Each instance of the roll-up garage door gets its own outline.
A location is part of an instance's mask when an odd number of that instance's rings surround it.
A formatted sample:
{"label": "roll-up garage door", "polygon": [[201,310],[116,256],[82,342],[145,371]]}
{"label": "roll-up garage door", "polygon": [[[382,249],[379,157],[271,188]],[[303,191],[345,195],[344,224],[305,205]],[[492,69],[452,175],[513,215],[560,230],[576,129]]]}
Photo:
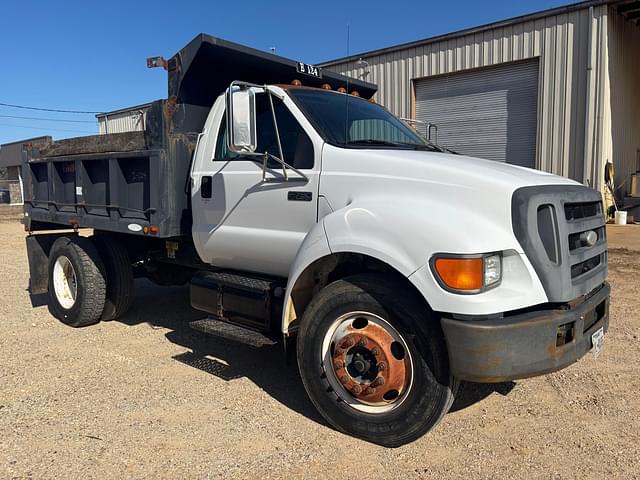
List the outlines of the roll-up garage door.
{"label": "roll-up garage door", "polygon": [[[437,125],[438,143],[458,153],[535,168],[536,147],[538,74],[538,61],[534,60],[420,79],[415,82],[416,104],[416,120]],[[424,125],[420,125],[419,129],[425,129]]]}

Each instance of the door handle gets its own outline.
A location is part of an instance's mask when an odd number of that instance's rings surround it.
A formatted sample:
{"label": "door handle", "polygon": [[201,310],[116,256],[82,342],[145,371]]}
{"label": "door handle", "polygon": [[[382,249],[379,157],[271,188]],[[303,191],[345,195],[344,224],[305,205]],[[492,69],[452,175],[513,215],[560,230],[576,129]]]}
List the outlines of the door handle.
{"label": "door handle", "polygon": [[212,176],[203,176],[201,180],[200,192],[201,198],[212,198]]}

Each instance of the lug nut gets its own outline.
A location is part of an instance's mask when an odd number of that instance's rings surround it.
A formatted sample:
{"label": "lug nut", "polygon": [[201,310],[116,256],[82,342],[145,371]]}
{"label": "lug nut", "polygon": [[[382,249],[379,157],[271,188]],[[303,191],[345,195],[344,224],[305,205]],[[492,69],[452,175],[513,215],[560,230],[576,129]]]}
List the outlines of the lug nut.
{"label": "lug nut", "polygon": [[378,347],[374,347],[371,351],[371,353],[375,356],[379,355],[380,353],[380,349]]}
{"label": "lug nut", "polygon": [[340,377],[340,382],[343,384],[347,384],[349,382],[349,378],[345,375],[344,375]]}
{"label": "lug nut", "polygon": [[344,368],[344,363],[340,361],[335,361],[333,365],[335,370],[339,370],[343,368]]}
{"label": "lug nut", "polygon": [[365,347],[367,345],[367,341],[363,336],[358,343],[358,346],[361,347]]}
{"label": "lug nut", "polygon": [[360,385],[356,385],[352,388],[352,392],[356,395],[360,394],[362,391],[362,389]]}
{"label": "lug nut", "polygon": [[372,387],[376,387],[379,386],[384,385],[385,381],[384,377],[377,377],[371,384]]}
{"label": "lug nut", "polygon": [[342,343],[341,347],[344,349],[346,349],[353,346],[354,344],[354,343],[353,339],[349,338]]}
{"label": "lug nut", "polygon": [[386,370],[387,366],[385,362],[380,362],[378,365],[378,371],[380,371],[381,372]]}
{"label": "lug nut", "polygon": [[371,387],[368,387],[364,392],[365,395],[371,395],[375,393],[376,389]]}

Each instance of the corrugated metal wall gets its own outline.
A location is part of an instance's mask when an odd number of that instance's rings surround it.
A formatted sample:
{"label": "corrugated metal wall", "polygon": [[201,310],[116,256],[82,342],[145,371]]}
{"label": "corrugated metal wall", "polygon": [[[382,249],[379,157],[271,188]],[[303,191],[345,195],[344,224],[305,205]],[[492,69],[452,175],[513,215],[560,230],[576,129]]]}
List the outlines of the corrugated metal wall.
{"label": "corrugated metal wall", "polygon": [[[415,117],[414,105],[413,80],[434,75],[440,75],[509,62],[538,58],[540,67],[538,113],[538,136],[536,158],[537,168],[583,181],[585,141],[585,108],[587,93],[587,53],[590,12],[587,8],[554,15],[445,39],[402,50],[362,57],[369,64],[370,74],[363,78],[365,68],[354,61],[326,65],[324,68],[376,83],[380,88],[374,98],[400,117]],[[592,36],[596,44],[606,42],[607,5],[593,6],[593,23]],[[593,52],[594,66],[594,92],[602,91],[602,69],[606,69],[605,51],[597,47]],[[596,167],[589,169],[592,184],[599,185],[600,159]],[[594,155],[589,148],[586,164],[591,165]],[[602,130],[601,124],[592,128]]]}
{"label": "corrugated metal wall", "polygon": [[610,101],[611,131],[611,146],[609,159],[613,160],[616,173],[616,185],[621,186],[621,190],[628,192],[630,188],[630,174],[640,168],[640,26],[631,22],[615,12],[612,7],[609,17],[609,73],[611,89]]}
{"label": "corrugated metal wall", "polygon": [[147,109],[141,109],[139,110],[110,114],[98,117],[99,130],[99,134],[116,133],[120,133],[132,131],[143,131],[146,120],[146,113]]}

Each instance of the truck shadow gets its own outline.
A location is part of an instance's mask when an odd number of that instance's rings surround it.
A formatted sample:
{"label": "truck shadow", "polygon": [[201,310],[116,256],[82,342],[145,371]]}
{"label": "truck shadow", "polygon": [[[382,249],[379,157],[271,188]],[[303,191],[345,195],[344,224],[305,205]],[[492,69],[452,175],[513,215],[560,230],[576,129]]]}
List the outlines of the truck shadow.
{"label": "truck shadow", "polygon": [[[169,330],[165,335],[168,340],[189,350],[173,357],[176,361],[210,374],[226,381],[232,381],[239,378],[246,377],[280,403],[312,420],[324,425],[327,425],[308,399],[294,361],[287,365],[281,344],[265,346],[258,348],[211,335],[207,335],[189,328],[189,322],[203,318],[203,313],[190,307],[188,287],[158,287],[146,280],[136,280],[136,299],[130,311],[123,317],[116,321],[129,325],[148,324],[155,328],[163,328]],[[497,384],[476,384],[463,382],[449,413],[459,411],[477,403],[495,392],[506,395],[515,387],[515,383],[511,382]]]}
{"label": "truck shadow", "polygon": [[515,387],[517,383],[511,382],[505,382],[493,384],[485,384],[466,382],[462,382],[460,386],[454,402],[449,411],[450,414],[464,409],[478,403],[494,393],[497,393],[503,396],[507,396]]}
{"label": "truck shadow", "polygon": [[239,378],[246,377],[280,403],[314,421],[326,425],[326,423],[314,408],[307,396],[298,373],[295,363],[287,365],[281,344],[269,345],[258,348],[216,336],[205,334],[190,328],[189,322],[203,318],[206,314],[190,307],[188,287],[158,287],[146,280],[136,280],[136,298],[130,311],[117,321],[129,325],[146,323],[155,328],[162,328],[170,330],[164,335],[168,340],[189,350],[172,357],[177,361],[215,376],[226,381],[232,381]]}

